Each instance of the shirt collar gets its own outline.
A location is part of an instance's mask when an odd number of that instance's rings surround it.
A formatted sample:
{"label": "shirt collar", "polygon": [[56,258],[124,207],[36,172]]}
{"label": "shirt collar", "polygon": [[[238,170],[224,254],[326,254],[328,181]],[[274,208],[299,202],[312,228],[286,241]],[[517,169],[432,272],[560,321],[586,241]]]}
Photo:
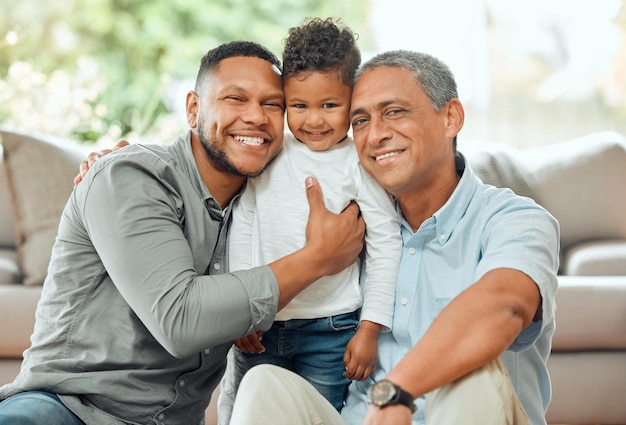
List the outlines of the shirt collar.
{"label": "shirt collar", "polygon": [[207,207],[209,212],[214,219],[220,219],[225,217],[232,208],[233,203],[238,198],[245,188],[246,184],[244,184],[238,194],[237,193],[225,208],[221,209],[219,205],[204,183],[197,168],[196,162],[193,154],[191,138],[191,131],[189,131],[177,139],[175,143],[174,148],[181,159],[180,163],[195,188]]}
{"label": "shirt collar", "polygon": [[[443,245],[447,242],[456,226],[465,214],[477,188],[478,182],[477,178],[467,163],[465,158],[461,153],[457,153],[455,159],[457,174],[461,176],[460,180],[452,194],[445,204],[429,219],[419,227],[424,228],[434,226],[436,233],[438,242]],[[406,229],[411,229],[410,225],[404,220],[398,203],[396,201],[396,207],[403,224]]]}

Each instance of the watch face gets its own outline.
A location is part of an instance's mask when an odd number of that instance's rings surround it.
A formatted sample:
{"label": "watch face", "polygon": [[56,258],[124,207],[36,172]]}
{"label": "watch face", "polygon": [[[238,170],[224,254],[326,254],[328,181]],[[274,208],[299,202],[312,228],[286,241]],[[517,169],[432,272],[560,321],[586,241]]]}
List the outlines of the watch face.
{"label": "watch face", "polygon": [[372,404],[379,406],[384,406],[395,397],[396,391],[395,386],[389,381],[384,380],[378,382],[371,387],[370,396]]}

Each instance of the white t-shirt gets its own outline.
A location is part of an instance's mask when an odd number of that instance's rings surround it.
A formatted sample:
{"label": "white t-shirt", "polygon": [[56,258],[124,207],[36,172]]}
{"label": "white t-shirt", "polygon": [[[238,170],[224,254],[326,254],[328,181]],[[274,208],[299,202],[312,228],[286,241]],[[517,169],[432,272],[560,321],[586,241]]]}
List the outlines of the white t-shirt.
{"label": "white t-shirt", "polygon": [[276,320],[319,318],[350,312],[362,307],[360,319],[382,324],[386,329],[391,329],[397,272],[402,246],[397,212],[389,195],[362,168],[352,139],[348,138],[326,151],[313,151],[286,132],[282,150],[274,161],[260,176],[249,179],[245,191],[234,208],[229,240],[229,269],[233,271],[268,264],[305,246],[305,232],[309,210],[305,187],[305,177],[314,176],[320,182],[326,206],[332,212],[339,213],[353,200],[357,202],[367,225],[365,265],[366,270],[361,283],[358,261],[338,274],[321,278],[299,294],[277,314]]}

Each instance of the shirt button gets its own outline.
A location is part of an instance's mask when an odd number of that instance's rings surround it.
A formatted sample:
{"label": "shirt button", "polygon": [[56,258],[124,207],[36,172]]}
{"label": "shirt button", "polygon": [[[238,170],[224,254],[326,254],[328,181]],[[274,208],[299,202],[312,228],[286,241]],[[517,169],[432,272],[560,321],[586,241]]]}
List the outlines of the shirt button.
{"label": "shirt button", "polygon": [[412,247],[408,249],[408,251],[410,255],[414,255],[416,253],[416,249]]}
{"label": "shirt button", "polygon": [[403,306],[406,305],[407,305],[408,301],[408,299],[404,297],[400,299],[400,301]]}
{"label": "shirt button", "polygon": [[180,380],[179,385],[181,387],[185,387],[186,383],[185,380]]}
{"label": "shirt button", "polygon": [[211,353],[211,349],[209,348],[208,348],[204,350],[204,353],[207,355]]}
{"label": "shirt button", "polygon": [[446,239],[446,236],[443,234],[441,234],[439,238],[442,242],[443,241]]}
{"label": "shirt button", "polygon": [[158,416],[158,418],[161,422],[162,421],[165,419],[165,415],[162,413],[161,412]]}
{"label": "shirt button", "polygon": [[215,270],[220,270],[221,266],[219,263],[215,263],[213,266]]}

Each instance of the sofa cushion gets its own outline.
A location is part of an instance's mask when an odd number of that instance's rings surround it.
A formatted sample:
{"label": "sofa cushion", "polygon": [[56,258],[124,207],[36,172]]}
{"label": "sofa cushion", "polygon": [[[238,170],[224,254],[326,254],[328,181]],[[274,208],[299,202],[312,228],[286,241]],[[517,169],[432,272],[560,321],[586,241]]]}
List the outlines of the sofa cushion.
{"label": "sofa cushion", "polygon": [[42,284],[46,274],[52,246],[54,242],[61,213],[73,188],[73,178],[77,173],[80,161],[86,157],[86,152],[77,144],[51,137],[23,133],[0,128],[0,135],[4,150],[4,157],[17,232],[17,243],[19,263],[21,267],[24,284]]}
{"label": "sofa cushion", "polygon": [[567,251],[565,255],[562,269],[564,274],[568,275],[589,276],[599,276],[603,275],[620,276],[626,275],[626,240],[609,240],[605,241],[597,241],[578,244]]}
{"label": "sofa cushion", "polygon": [[19,266],[17,257],[17,253],[15,249],[9,249],[0,247],[0,284],[10,284],[17,283],[21,282],[21,274]]}
{"label": "sofa cushion", "polygon": [[553,353],[548,359],[548,368],[552,385],[552,399],[548,409],[546,417],[549,424],[626,424],[626,404],[623,399],[626,392],[626,351],[590,351],[563,352]]}
{"label": "sofa cushion", "polygon": [[564,251],[576,243],[596,239],[626,239],[626,143],[626,139],[617,132],[599,132],[580,138],[560,143],[520,151],[520,157],[523,161],[537,201],[556,217],[561,226],[561,246]]}
{"label": "sofa cushion", "polygon": [[10,199],[7,171],[3,159],[3,152],[2,145],[0,145],[0,248],[14,248],[16,245],[15,223],[14,225],[12,206]]}
{"label": "sofa cushion", "polygon": [[41,295],[41,286],[8,285],[4,284],[0,284],[0,311],[2,311],[2,323],[0,327],[0,359],[9,358],[21,358],[23,351],[30,346],[30,337],[34,328],[36,306]]}
{"label": "sofa cushion", "polygon": [[499,143],[494,143],[474,141],[469,141],[459,144],[459,149],[465,156],[470,166],[477,176],[485,183],[498,187],[504,187],[509,188],[518,195],[529,197],[534,199],[535,195],[528,181],[527,172],[522,162],[517,158],[519,151],[512,147]]}
{"label": "sofa cushion", "polygon": [[559,288],[556,295],[556,329],[552,343],[552,351],[576,351],[593,349],[622,350],[626,349],[626,276],[559,276]]}

